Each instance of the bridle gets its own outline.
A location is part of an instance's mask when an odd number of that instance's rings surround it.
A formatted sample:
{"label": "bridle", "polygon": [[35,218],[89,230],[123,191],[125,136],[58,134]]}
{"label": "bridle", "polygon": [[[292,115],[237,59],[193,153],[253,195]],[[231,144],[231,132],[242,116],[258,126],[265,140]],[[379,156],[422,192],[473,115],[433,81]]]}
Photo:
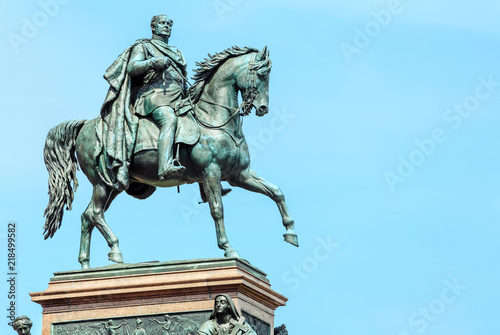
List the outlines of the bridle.
{"label": "bridle", "polygon": [[253,104],[258,94],[257,83],[257,72],[254,67],[255,67],[255,60],[256,54],[254,54],[252,59],[248,64],[246,85],[245,88],[245,93],[246,97],[243,97],[243,101],[238,108],[231,107],[223,104],[216,103],[216,102],[200,98],[198,100],[209,104],[218,106],[226,109],[233,112],[226,121],[219,125],[214,125],[199,118],[196,112],[196,105],[192,101],[189,95],[189,101],[193,109],[193,115],[199,124],[206,128],[213,129],[219,129],[226,125],[238,114],[241,116],[245,116],[250,114],[252,107],[258,108]]}
{"label": "bridle", "polygon": [[243,115],[248,115],[251,111],[253,105],[257,111],[257,106],[254,105],[254,102],[257,96],[258,91],[257,88],[257,71],[254,66],[256,65],[255,60],[256,54],[253,55],[253,60],[249,62],[248,66],[247,77],[246,85],[245,90],[247,96],[244,99],[242,103],[243,107]]}

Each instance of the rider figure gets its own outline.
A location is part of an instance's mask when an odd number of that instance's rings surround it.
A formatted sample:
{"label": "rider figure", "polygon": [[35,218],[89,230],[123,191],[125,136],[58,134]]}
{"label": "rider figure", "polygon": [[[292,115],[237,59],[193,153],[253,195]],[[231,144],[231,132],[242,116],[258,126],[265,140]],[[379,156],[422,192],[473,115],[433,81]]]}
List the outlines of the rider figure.
{"label": "rider figure", "polygon": [[152,38],[142,43],[137,43],[132,50],[127,70],[132,82],[132,101],[136,115],[147,116],[153,119],[160,129],[158,144],[158,175],[160,180],[164,180],[170,175],[180,175],[186,169],[178,161],[173,159],[173,146],[177,123],[176,106],[187,95],[187,90],[185,78],[187,74],[186,69],[186,61],[180,50],[168,44],[173,21],[165,15],[157,15],[151,19]]}
{"label": "rider figure", "polygon": [[[190,104],[187,98],[186,61],[179,49],[168,44],[173,22],[165,15],[156,15],[151,19],[152,39],[139,39],[123,52],[107,70],[104,77],[110,85],[96,129],[97,138],[103,149],[99,160],[100,176],[109,185],[121,191],[129,187],[128,170],[135,143],[137,124],[132,115],[151,118],[160,128],[158,143],[158,178],[163,181],[169,177],[182,175],[185,169],[174,155],[174,140],[178,121],[177,116],[189,112]],[[206,202],[205,194],[200,183],[202,201]],[[229,193],[232,189],[226,189],[221,187],[222,195]]]}

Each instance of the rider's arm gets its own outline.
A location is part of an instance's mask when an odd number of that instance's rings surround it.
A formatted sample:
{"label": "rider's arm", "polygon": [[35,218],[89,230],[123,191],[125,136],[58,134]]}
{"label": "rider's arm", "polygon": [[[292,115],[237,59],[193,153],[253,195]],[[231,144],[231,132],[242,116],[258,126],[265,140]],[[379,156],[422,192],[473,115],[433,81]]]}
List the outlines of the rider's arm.
{"label": "rider's arm", "polygon": [[128,70],[129,75],[133,77],[138,76],[145,74],[148,70],[153,69],[152,62],[151,60],[147,60],[146,57],[143,46],[140,43],[133,48],[128,65],[127,72]]}
{"label": "rider's arm", "polygon": [[147,60],[144,48],[140,43],[134,47],[131,54],[127,70],[131,77],[139,76],[144,74],[150,70],[161,70],[167,67],[167,62],[166,58],[154,57]]}

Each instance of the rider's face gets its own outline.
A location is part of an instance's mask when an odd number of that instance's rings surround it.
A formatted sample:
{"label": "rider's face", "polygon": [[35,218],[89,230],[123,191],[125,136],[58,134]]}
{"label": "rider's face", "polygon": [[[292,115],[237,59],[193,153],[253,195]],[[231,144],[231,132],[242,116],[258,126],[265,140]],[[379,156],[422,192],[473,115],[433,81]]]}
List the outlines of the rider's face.
{"label": "rider's face", "polygon": [[153,28],[153,33],[162,37],[169,38],[171,34],[171,30],[173,22],[168,17],[164,15],[162,15],[157,19],[156,23]]}

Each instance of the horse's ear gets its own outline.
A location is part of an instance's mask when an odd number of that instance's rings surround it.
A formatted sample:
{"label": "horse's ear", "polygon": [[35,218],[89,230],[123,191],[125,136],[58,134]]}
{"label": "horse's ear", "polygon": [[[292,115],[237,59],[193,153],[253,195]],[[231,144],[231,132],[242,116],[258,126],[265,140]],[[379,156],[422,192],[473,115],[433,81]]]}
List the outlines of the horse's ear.
{"label": "horse's ear", "polygon": [[266,59],[267,55],[268,57],[268,52],[267,47],[266,45],[258,54],[256,58],[258,60],[262,60]]}

